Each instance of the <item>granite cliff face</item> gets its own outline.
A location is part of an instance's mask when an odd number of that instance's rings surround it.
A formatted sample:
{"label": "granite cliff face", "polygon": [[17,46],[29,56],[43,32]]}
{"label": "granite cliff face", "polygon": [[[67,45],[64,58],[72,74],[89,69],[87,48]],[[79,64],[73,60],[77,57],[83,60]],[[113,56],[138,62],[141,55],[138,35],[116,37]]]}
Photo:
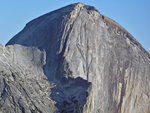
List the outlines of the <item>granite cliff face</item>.
{"label": "granite cliff face", "polygon": [[44,15],[29,22],[23,30],[15,36],[7,43],[6,47],[0,46],[0,112],[5,113],[150,113],[150,54],[136,41],[134,37],[118,24],[109,18],[102,15],[93,7],[78,3],[77,4],[73,4],[57,10]]}

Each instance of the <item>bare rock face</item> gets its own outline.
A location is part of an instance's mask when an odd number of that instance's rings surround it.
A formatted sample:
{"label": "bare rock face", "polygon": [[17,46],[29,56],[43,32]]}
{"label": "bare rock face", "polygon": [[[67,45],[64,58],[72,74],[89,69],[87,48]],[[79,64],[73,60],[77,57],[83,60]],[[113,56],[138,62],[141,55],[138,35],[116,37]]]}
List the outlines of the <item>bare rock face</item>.
{"label": "bare rock face", "polygon": [[6,47],[0,46],[0,112],[15,113],[150,113],[150,54],[136,41],[134,37],[118,24],[109,18],[102,15],[93,7],[78,3],[76,3],[49,13],[33,20],[27,24],[25,28],[8,42]]}
{"label": "bare rock face", "polygon": [[44,57],[43,57],[45,53],[33,47],[27,48],[29,47],[24,47],[20,45],[11,45],[6,47],[0,46],[0,97],[0,113],[46,113],[53,112],[55,108],[54,106],[54,102],[49,98],[50,94],[50,86],[51,86],[47,80],[43,72],[42,66],[44,65]]}

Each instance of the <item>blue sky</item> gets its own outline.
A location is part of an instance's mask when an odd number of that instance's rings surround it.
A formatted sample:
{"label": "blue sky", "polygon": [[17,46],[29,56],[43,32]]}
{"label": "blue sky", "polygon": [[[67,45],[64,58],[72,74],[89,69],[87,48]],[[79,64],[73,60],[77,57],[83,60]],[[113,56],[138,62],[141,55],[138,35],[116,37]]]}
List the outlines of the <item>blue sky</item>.
{"label": "blue sky", "polygon": [[150,52],[150,27],[149,29],[150,23],[150,0],[23,0],[25,1],[17,0],[4,0],[0,2],[0,43],[4,45],[16,34],[20,31],[22,30],[26,23],[39,16],[42,15],[51,11],[62,7],[68,5],[72,3],[81,2],[88,5],[95,6],[99,11],[102,14],[109,17],[114,20],[130,32],[142,45],[146,50]]}

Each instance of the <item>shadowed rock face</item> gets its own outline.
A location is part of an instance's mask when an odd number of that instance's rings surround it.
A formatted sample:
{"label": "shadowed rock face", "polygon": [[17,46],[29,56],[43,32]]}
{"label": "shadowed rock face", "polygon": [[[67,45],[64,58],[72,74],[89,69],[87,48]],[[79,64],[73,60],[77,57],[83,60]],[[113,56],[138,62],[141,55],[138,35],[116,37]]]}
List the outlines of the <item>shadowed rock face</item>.
{"label": "shadowed rock face", "polygon": [[79,3],[68,6],[49,13],[33,20],[27,24],[25,28],[8,42],[6,47],[0,46],[0,103],[0,111],[11,113],[64,113],[150,113],[150,55],[127,31],[114,21],[102,15],[93,7]]}

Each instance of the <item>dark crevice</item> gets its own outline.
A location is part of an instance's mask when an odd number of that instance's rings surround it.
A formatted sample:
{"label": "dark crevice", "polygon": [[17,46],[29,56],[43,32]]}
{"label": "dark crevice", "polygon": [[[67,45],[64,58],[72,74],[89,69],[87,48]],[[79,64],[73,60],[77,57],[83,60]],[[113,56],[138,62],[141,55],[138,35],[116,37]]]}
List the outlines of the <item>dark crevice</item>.
{"label": "dark crevice", "polygon": [[65,78],[64,76],[61,81],[56,84],[56,87],[52,88],[51,91],[51,95],[50,95],[53,101],[54,100],[56,103],[56,107],[58,108],[58,112],[61,113],[78,113],[82,112],[83,108],[83,106],[84,106],[86,102],[86,98],[88,97],[88,89],[91,84],[92,83],[90,83],[83,79],[79,77],[75,78],[70,78],[72,77]]}

